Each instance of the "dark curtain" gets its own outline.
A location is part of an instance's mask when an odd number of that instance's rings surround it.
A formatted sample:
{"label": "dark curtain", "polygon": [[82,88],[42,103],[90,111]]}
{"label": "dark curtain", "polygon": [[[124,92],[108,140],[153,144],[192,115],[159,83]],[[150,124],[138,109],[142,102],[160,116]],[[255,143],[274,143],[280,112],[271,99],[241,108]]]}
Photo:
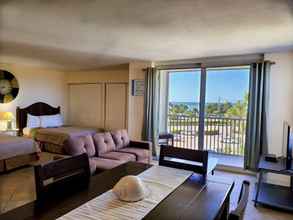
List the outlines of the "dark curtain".
{"label": "dark curtain", "polygon": [[249,99],[247,120],[246,137],[246,141],[244,161],[244,165],[246,169],[256,170],[258,165],[259,159],[261,154],[267,153],[267,114],[268,93],[269,73],[271,65],[269,61],[267,61],[260,63],[255,63],[251,64],[250,74],[249,93]]}
{"label": "dark curtain", "polygon": [[147,68],[146,71],[145,83],[144,106],[144,112],[143,131],[142,136],[143,140],[150,141],[152,142],[152,147],[153,155],[156,156],[157,137],[158,113],[158,108],[157,104],[158,100],[157,98],[158,94],[158,76],[157,72],[155,68]]}

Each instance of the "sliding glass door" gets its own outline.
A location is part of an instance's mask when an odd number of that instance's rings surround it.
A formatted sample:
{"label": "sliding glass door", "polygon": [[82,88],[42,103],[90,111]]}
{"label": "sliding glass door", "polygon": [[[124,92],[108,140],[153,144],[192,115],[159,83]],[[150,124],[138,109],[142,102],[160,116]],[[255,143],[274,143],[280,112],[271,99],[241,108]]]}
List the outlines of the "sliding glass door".
{"label": "sliding glass door", "polygon": [[205,115],[205,122],[204,149],[222,154],[243,156],[244,152],[245,140],[246,122],[248,103],[249,75],[249,67],[243,66],[244,67],[216,68],[207,68],[206,79]]}
{"label": "sliding glass door", "polygon": [[168,106],[168,132],[174,134],[174,138],[175,146],[193,149],[199,149],[199,123],[200,101],[200,93],[201,73],[201,69],[190,69],[186,70],[173,70],[169,71],[169,89],[168,94],[169,99]]}
{"label": "sliding glass door", "polygon": [[244,152],[247,108],[248,103],[249,69],[248,65],[239,67],[207,68],[202,68],[182,70],[168,70],[168,96],[167,125],[168,131],[174,134],[175,138],[175,146],[180,147],[194,149],[205,149],[219,154],[243,156]]}

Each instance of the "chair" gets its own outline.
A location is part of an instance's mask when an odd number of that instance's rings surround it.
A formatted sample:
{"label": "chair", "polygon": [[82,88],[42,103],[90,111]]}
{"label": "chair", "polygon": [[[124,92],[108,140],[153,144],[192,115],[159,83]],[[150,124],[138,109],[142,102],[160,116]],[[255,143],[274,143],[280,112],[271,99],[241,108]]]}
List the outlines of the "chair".
{"label": "chair", "polygon": [[83,187],[88,185],[90,179],[90,175],[89,161],[88,157],[86,153],[71,157],[70,157],[49,162],[49,163],[38,165],[34,167],[35,175],[35,179],[37,200],[47,199],[48,197],[60,195],[66,191],[70,191],[70,189],[75,190],[82,186]]}
{"label": "chair", "polygon": [[161,145],[167,145],[174,146],[174,135],[170,133],[160,133],[158,139],[158,144]]}
{"label": "chair", "polygon": [[176,168],[181,169],[189,170],[203,175],[203,176],[207,176],[208,160],[208,151],[196,150],[187,149],[174,147],[170,146],[164,146],[164,144],[161,148],[159,160],[159,165]]}
{"label": "chair", "polygon": [[249,192],[249,187],[250,183],[247,181],[243,181],[239,197],[238,204],[237,208],[229,213],[229,217],[227,218],[230,220],[242,220],[244,215],[244,212],[246,208],[248,200]]}

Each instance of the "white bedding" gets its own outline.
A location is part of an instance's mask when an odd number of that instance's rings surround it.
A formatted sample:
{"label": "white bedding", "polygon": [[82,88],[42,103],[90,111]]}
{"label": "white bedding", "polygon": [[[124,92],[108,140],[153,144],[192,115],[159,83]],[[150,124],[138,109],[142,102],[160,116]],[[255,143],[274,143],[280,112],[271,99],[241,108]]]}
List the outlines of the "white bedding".
{"label": "white bedding", "polygon": [[19,137],[1,134],[0,135],[0,160],[6,159],[17,156],[22,155],[38,152],[38,148],[34,141],[31,139],[23,137]]}

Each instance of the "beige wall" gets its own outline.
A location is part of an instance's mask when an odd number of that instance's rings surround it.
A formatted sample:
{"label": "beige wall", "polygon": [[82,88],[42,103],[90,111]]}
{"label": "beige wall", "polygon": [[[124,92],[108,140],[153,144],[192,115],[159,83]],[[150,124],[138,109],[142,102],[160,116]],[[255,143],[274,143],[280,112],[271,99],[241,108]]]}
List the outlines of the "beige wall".
{"label": "beige wall", "polygon": [[[127,125],[129,134],[132,139],[141,139],[142,128],[143,124],[143,114],[144,100],[144,96],[131,96],[131,83],[133,79],[144,79],[145,75],[144,71],[141,69],[145,68],[151,64],[150,62],[133,62],[123,65],[113,66],[96,70],[69,72],[66,76],[66,83],[85,83],[108,82],[119,82],[128,83],[129,87],[128,100],[128,113],[127,111],[128,120]],[[91,100],[88,101],[91,102]]]}
{"label": "beige wall", "polygon": [[[282,155],[283,131],[283,122],[287,121],[293,126],[293,63],[293,51],[289,52],[281,53],[271,53],[265,55],[265,59],[274,61],[277,63],[271,67],[270,82],[269,100],[268,111],[268,130],[269,152],[279,155]],[[269,181],[277,182],[287,184],[288,184],[290,179],[274,175],[270,175],[268,178]]]}
{"label": "beige wall", "polygon": [[33,103],[41,101],[49,104],[53,106],[61,106],[62,112],[66,119],[67,106],[66,104],[67,96],[65,84],[65,74],[62,72],[54,70],[34,68],[31,67],[13,64],[0,64],[0,68],[8,71],[14,74],[18,81],[20,89],[17,97],[12,102],[5,104],[0,104],[0,111],[11,111],[15,116],[16,106],[25,107]]}
{"label": "beige wall", "polygon": [[128,84],[129,70],[129,66],[130,65],[126,64],[125,65],[111,66],[112,67],[103,68],[95,70],[88,70],[80,71],[66,72],[66,83],[86,83],[107,82],[127,82]]}
{"label": "beige wall", "polygon": [[270,82],[269,104],[268,119],[269,147],[270,152],[280,155],[282,154],[283,128],[283,122],[286,121],[293,125],[293,61],[293,51],[286,53],[279,53],[267,54],[265,57],[266,59],[275,61],[277,63],[271,67]]}
{"label": "beige wall", "polygon": [[[126,84],[126,88],[128,86],[129,72],[129,64],[122,64],[124,65],[119,65],[106,67],[94,70],[84,70],[80,71],[66,72],[66,84],[69,93],[69,85],[76,84],[101,83],[103,90],[105,90],[104,83],[121,83]],[[96,126],[100,128],[105,128],[106,119],[105,118],[104,110],[106,110],[104,103],[105,94],[104,92],[102,102],[103,108],[102,112],[97,108],[93,108],[93,111],[90,112],[93,116],[99,112],[102,116],[100,120],[104,122]],[[93,102],[96,100],[88,99],[86,100],[82,100],[85,106],[93,106]],[[127,93],[125,98],[125,92],[123,93],[125,99],[126,97],[126,103],[127,101],[128,95]],[[70,103],[68,98],[67,102],[69,107]],[[119,103],[120,100],[117,99],[116,103]],[[125,116],[128,116],[126,109]],[[70,116],[74,118],[74,113]],[[110,102],[115,104],[115,102]],[[94,109],[96,109],[97,113]]]}
{"label": "beige wall", "polygon": [[152,64],[149,62],[133,62],[129,64],[129,100],[128,125],[128,129],[130,136],[132,139],[141,140],[142,129],[143,125],[144,109],[144,96],[132,96],[131,91],[131,86],[132,80],[144,80],[145,78],[145,71],[143,71],[143,69],[150,66]]}
{"label": "beige wall", "polygon": [[[68,100],[68,83],[84,83],[107,82],[122,82],[131,84],[131,79],[144,79],[144,72],[141,70],[150,64],[149,63],[133,62],[134,63],[109,67],[96,70],[90,70],[70,72],[64,72],[53,70],[37,68],[14,64],[0,64],[0,68],[7,70],[14,74],[18,80],[20,86],[20,90],[18,96],[13,102],[6,104],[0,104],[0,111],[12,111],[14,114],[17,106],[25,107],[35,102],[41,101],[49,104],[53,106],[61,106],[62,112],[67,120]],[[127,115],[130,119],[127,124],[131,138],[137,139],[141,138],[143,115],[144,96],[131,96],[131,86],[129,86],[128,103],[128,110]]]}

